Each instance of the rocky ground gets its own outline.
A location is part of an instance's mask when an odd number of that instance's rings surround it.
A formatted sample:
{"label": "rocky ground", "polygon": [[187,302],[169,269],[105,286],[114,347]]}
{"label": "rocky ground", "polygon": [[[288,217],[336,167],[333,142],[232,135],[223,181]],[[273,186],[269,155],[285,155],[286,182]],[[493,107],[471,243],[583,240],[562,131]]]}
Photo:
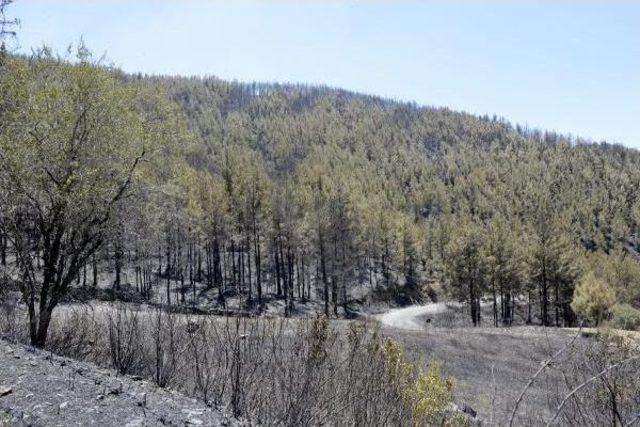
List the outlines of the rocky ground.
{"label": "rocky ground", "polygon": [[193,425],[212,426],[240,426],[249,424],[238,421],[216,409],[208,407],[202,402],[168,390],[161,389],[148,382],[135,377],[118,375],[113,371],[100,369],[90,364],[56,356],[46,352],[0,340],[0,426],[87,426],[91,425],[110,426],[155,426],[160,425],[183,426]]}

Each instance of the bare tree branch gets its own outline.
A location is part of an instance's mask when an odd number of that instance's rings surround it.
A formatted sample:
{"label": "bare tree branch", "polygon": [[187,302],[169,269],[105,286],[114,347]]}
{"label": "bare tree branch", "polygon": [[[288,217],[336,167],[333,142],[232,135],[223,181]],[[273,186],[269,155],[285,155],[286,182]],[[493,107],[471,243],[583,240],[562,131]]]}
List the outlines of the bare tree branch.
{"label": "bare tree branch", "polygon": [[640,354],[623,360],[619,362],[609,366],[597,374],[593,376],[576,387],[569,393],[567,394],[558,406],[554,415],[550,421],[545,425],[548,427],[552,425],[555,421],[559,415],[562,409],[566,403],[572,396],[578,392],[587,385],[611,371],[627,363],[640,359]]}
{"label": "bare tree branch", "polygon": [[582,329],[582,325],[580,325],[578,332],[574,335],[572,339],[568,342],[550,358],[544,362],[538,370],[529,380],[525,386],[517,399],[515,403],[509,419],[509,426],[512,427],[519,406],[528,390],[533,384],[539,375],[549,366],[568,348],[574,343],[577,338],[581,333]]}

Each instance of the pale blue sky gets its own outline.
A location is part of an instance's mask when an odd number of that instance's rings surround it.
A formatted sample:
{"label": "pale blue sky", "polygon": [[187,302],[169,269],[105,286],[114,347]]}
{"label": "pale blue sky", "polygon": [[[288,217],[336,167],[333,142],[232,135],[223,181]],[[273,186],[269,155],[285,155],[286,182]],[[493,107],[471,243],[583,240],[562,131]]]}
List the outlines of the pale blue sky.
{"label": "pale blue sky", "polygon": [[626,1],[381,1],[198,1],[120,0],[84,1],[18,0],[8,12],[22,20],[18,41],[23,52],[44,43],[59,50],[83,36],[89,48],[125,70],[150,73],[212,75],[227,79],[311,83],[320,83],[427,105],[445,106],[478,114],[497,114],[515,122],[640,148],[640,2]]}

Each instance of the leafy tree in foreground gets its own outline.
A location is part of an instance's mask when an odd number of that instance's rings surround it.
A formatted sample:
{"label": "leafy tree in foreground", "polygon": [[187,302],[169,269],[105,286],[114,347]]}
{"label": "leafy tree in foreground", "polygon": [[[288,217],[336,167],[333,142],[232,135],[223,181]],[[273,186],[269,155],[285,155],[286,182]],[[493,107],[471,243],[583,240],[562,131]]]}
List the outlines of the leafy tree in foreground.
{"label": "leafy tree in foreground", "polygon": [[145,154],[145,124],[142,116],[135,108],[135,92],[118,81],[108,72],[93,65],[86,51],[81,46],[77,66],[54,59],[45,49],[29,61],[12,60],[0,78],[0,85],[3,101],[12,100],[14,109],[6,116],[0,139],[0,196],[4,211],[4,226],[14,249],[21,278],[23,298],[28,308],[31,344],[40,347],[44,346],[52,312],[90,257],[102,246],[117,207],[129,194],[137,171]]}

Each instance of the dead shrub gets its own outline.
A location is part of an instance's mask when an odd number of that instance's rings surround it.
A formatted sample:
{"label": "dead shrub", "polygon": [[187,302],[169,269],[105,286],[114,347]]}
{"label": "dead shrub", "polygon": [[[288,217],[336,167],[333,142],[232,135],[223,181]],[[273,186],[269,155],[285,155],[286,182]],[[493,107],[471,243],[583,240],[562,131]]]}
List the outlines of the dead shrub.
{"label": "dead shrub", "polygon": [[[71,356],[89,359],[98,364],[115,368],[120,373],[147,377],[161,386],[170,386],[203,400],[210,405],[227,407],[237,416],[265,425],[295,426],[342,425],[408,426],[432,421],[429,396],[435,389],[427,382],[436,380],[440,372],[410,368],[402,382],[395,379],[387,342],[373,323],[351,322],[345,331],[340,323],[335,327],[323,316],[300,320],[201,316],[191,316],[157,310],[138,309],[122,304],[98,310],[79,310],[67,313],[52,324],[53,349]],[[403,365],[413,366],[403,355]],[[65,343],[72,343],[68,349],[64,350]]]}
{"label": "dead shrub", "polygon": [[122,374],[139,374],[142,370],[143,366],[146,361],[142,339],[143,338],[138,311],[129,309],[125,304],[116,306],[115,313],[108,313],[108,320],[109,351],[111,359],[112,366]]}

